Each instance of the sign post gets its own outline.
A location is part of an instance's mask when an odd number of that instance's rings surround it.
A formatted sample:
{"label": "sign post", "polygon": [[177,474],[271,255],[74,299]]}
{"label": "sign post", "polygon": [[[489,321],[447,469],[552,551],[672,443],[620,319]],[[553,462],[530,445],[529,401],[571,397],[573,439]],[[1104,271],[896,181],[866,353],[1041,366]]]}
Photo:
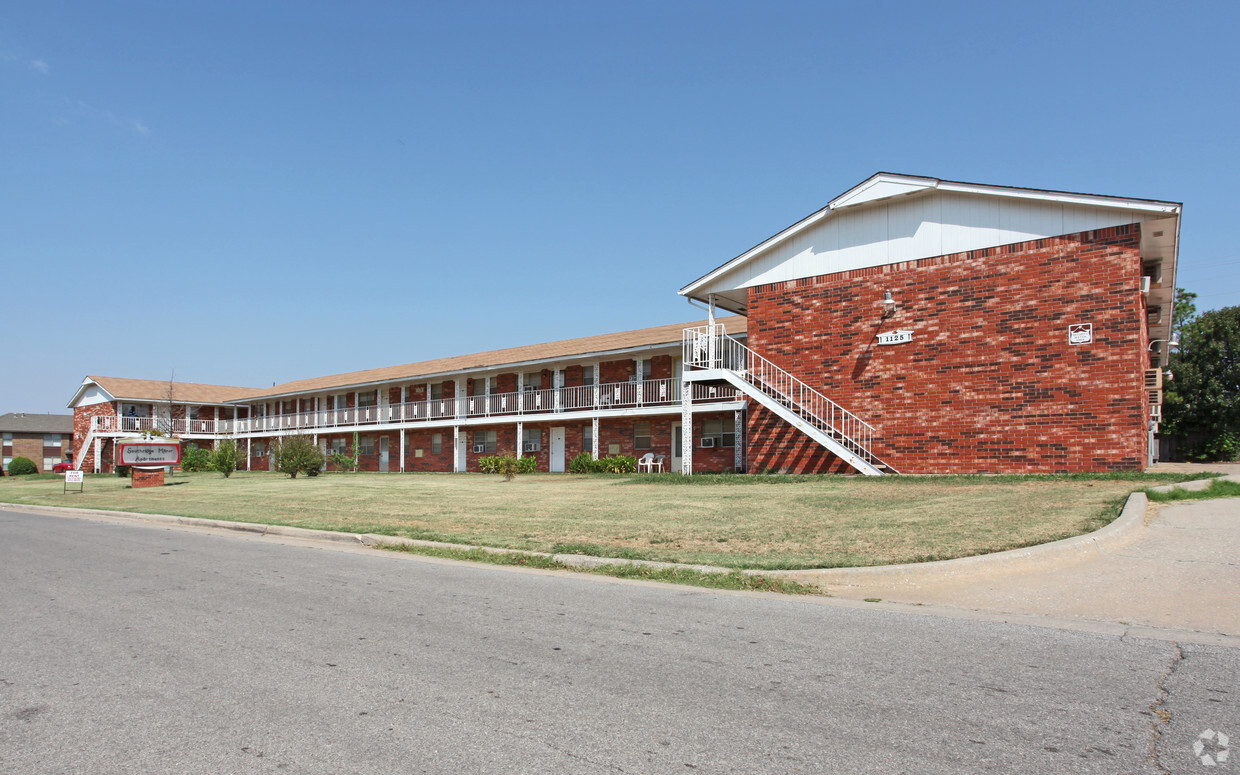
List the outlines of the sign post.
{"label": "sign post", "polygon": [[65,472],[65,480],[62,494],[67,494],[67,487],[69,483],[79,484],[78,494],[84,491],[84,473],[80,470],[69,470]]}

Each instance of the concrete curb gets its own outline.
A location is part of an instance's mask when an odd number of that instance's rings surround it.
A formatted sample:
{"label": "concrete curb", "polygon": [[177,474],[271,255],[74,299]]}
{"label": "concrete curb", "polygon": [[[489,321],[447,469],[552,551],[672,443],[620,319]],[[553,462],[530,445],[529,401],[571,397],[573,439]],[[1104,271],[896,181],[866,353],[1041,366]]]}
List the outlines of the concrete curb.
{"label": "concrete curb", "polygon": [[1094,532],[1045,544],[982,555],[916,564],[786,571],[745,571],[784,578],[821,587],[834,586],[861,586],[877,583],[915,586],[932,580],[939,581],[965,575],[995,575],[1061,567],[1115,551],[1134,542],[1143,528],[1149,500],[1143,492],[1135,492],[1129,496],[1119,517],[1104,527]]}

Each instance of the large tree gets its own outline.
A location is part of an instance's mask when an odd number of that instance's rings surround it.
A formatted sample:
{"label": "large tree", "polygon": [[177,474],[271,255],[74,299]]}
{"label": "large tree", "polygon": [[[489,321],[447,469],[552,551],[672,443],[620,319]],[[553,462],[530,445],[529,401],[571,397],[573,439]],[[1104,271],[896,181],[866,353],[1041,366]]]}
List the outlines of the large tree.
{"label": "large tree", "polygon": [[1163,433],[1202,439],[1188,453],[1195,457],[1233,460],[1240,451],[1240,307],[1229,307],[1202,313],[1183,325],[1178,352],[1171,354],[1169,368],[1175,378],[1165,385]]}

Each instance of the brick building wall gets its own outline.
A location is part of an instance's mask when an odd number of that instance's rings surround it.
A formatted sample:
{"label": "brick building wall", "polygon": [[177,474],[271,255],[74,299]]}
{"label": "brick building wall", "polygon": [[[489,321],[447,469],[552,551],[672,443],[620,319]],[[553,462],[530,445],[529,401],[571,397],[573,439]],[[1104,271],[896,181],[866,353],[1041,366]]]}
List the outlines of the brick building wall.
{"label": "brick building wall", "polygon": [[[116,406],[110,402],[105,402],[86,406],[76,407],[74,413],[73,450],[79,450],[89,434],[93,416],[117,416]],[[111,439],[105,439],[102,446],[101,455],[104,464],[101,470],[108,472],[111,468]],[[94,446],[92,442],[80,468],[84,471],[90,472],[94,471]]]}
{"label": "brick building wall", "polygon": [[[749,346],[876,427],[875,453],[901,473],[1034,472],[1142,470],[1147,462],[1148,405],[1142,377],[1148,361],[1138,224],[760,286],[749,290]],[[748,413],[749,470],[830,471],[846,470],[832,455],[757,406]],[[1070,345],[1069,324],[1092,324],[1093,343]],[[896,330],[912,330],[911,343],[879,346],[875,335]],[[882,298],[889,289],[897,304],[894,314],[883,320]]]}

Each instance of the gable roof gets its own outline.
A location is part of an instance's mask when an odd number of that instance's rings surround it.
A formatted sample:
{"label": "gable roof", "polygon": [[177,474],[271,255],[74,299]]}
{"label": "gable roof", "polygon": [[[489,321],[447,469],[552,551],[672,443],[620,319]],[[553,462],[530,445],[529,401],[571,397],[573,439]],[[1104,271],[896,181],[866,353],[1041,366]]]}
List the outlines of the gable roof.
{"label": "gable roof", "polygon": [[73,434],[73,415],[22,413],[7,413],[0,416],[0,431],[5,432],[28,433],[50,433]]}
{"label": "gable roof", "polygon": [[[680,289],[679,294],[704,301],[713,293],[719,306],[743,314],[746,310],[745,287],[787,277],[767,271],[765,264],[777,260],[796,264],[782,273],[799,276],[831,273],[830,261],[790,262],[779,251],[795,252],[798,236],[819,234],[815,227],[836,228],[831,222],[843,219],[839,230],[848,229],[850,259],[843,268],[858,268],[852,264],[872,266],[956,252],[916,245],[902,232],[897,240],[884,222],[866,223],[861,220],[880,203],[894,205],[938,193],[964,200],[1040,204],[1042,211],[1061,206],[1065,213],[1065,230],[1037,236],[1052,236],[1101,227],[1090,224],[1099,212],[1109,212],[1111,220],[1128,222],[1165,218],[1174,220],[1171,243],[1158,247],[1159,256],[1168,266],[1173,280],[1178,240],[1178,217],[1183,206],[1179,203],[1039,189],[980,184],[885,172],[879,172],[831,200],[828,205],[758,244]],[[992,229],[992,244],[975,247],[990,247],[1026,239],[1037,228],[1023,222],[1017,230]],[[822,260],[833,249],[811,246],[810,257]],[[917,227],[919,213],[908,212],[903,227]],[[876,246],[892,245],[899,256],[888,256]],[[870,246],[877,255],[856,256]],[[950,223],[944,229],[954,229],[957,237],[962,229]]]}
{"label": "gable roof", "polygon": [[[664,345],[677,345],[682,341],[682,329],[704,325],[707,321],[696,321],[503,349],[294,381],[255,391],[241,398],[264,398],[345,388],[369,384],[412,380],[475,370],[494,370],[594,355],[602,355]],[[747,321],[742,317],[728,317],[716,320],[725,325],[730,334],[745,334]]]}
{"label": "gable roof", "polygon": [[[150,401],[168,401],[169,380],[149,380],[100,376],[87,376],[78,392],[93,383],[102,388],[115,400]],[[243,398],[255,393],[257,389],[184,382],[172,382],[173,399],[176,403],[197,404],[223,404],[230,400]],[[76,403],[78,396],[76,395],[70,406]]]}

